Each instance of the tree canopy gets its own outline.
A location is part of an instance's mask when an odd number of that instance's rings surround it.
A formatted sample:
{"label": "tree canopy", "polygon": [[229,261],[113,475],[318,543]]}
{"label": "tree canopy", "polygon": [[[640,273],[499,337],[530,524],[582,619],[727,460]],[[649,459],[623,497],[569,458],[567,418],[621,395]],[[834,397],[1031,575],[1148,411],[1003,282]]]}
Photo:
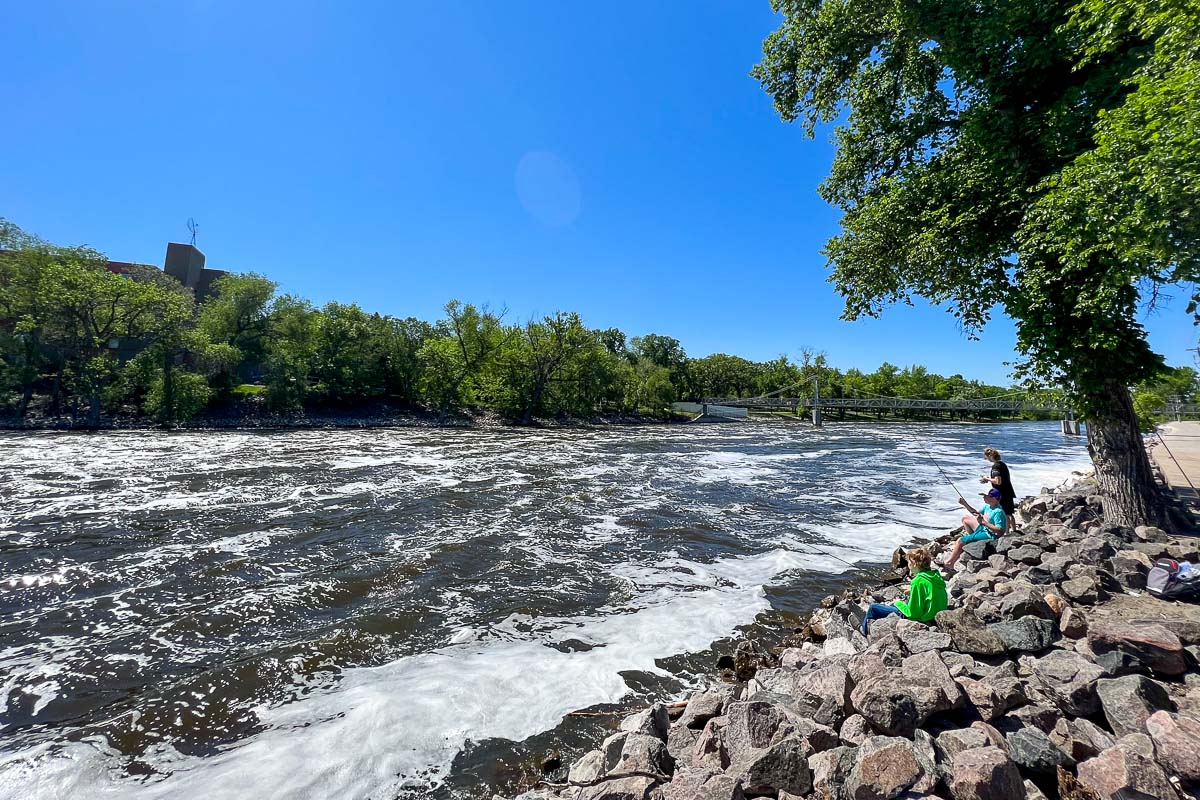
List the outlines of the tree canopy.
{"label": "tree canopy", "polygon": [[848,319],[879,315],[887,305],[919,296],[948,307],[969,335],[976,335],[998,305],[1016,321],[1023,373],[1064,386],[1089,419],[1089,438],[1101,483],[1113,496],[1116,519],[1160,519],[1127,388],[1152,378],[1165,364],[1149,347],[1138,313],[1161,302],[1170,287],[1200,279],[1196,234],[1200,167],[1200,50],[1193,32],[1200,26],[1200,7],[1188,0],[773,0],[784,21],[764,42],[762,60],[753,70],[784,120],[802,122],[810,136],[823,124],[836,124],[837,155],[820,193],[843,212],[842,229],[824,249]]}

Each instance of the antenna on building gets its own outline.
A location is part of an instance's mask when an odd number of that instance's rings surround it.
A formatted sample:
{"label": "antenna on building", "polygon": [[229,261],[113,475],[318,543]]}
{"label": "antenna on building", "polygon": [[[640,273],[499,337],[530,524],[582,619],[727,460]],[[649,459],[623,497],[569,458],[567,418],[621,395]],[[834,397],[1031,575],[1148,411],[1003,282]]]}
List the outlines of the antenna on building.
{"label": "antenna on building", "polygon": [[191,235],[190,244],[194,247],[196,243],[196,237],[198,225],[194,219],[190,217],[187,222],[187,227]]}

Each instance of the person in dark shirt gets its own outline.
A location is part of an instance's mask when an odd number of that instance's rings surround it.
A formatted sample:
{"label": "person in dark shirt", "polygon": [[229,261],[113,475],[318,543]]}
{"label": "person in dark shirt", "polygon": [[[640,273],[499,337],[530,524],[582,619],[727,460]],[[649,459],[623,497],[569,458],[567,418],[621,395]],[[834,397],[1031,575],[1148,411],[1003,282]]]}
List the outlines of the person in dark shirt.
{"label": "person in dark shirt", "polygon": [[1000,490],[1000,507],[1004,510],[1007,520],[1007,532],[1015,532],[1015,491],[1012,485],[1011,478],[1008,466],[1001,458],[1001,454],[995,448],[989,447],[984,450],[985,457],[992,463],[990,475],[980,477],[980,483],[989,483],[994,488]]}

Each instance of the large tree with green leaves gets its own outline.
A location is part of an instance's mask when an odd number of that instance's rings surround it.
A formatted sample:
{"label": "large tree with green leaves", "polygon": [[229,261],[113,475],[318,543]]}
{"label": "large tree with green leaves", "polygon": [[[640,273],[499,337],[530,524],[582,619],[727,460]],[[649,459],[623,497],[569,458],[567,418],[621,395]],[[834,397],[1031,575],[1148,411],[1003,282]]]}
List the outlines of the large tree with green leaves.
{"label": "large tree with green leaves", "polygon": [[998,304],[1017,322],[1023,374],[1065,386],[1088,422],[1089,446],[1111,519],[1129,524],[1165,522],[1127,388],[1156,374],[1164,363],[1147,343],[1138,312],[1162,299],[1161,289],[1200,279],[1200,43],[1200,6],[1190,0],[772,0],[783,21],[764,43],[764,58],[754,71],[785,121],[803,120],[810,136],[820,124],[838,122],[836,159],[820,193],[843,211],[842,230],[825,248],[848,319],[878,315],[886,305],[919,295],[949,308],[973,336]]}

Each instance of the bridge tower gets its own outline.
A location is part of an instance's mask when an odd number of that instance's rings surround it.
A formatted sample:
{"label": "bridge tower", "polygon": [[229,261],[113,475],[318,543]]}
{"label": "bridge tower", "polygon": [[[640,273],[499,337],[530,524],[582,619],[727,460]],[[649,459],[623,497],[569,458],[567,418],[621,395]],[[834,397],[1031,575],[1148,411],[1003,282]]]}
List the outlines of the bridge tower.
{"label": "bridge tower", "polygon": [[814,376],[813,380],[814,386],[813,408],[812,417],[814,426],[819,427],[823,426],[822,414],[819,390],[819,376]]}

